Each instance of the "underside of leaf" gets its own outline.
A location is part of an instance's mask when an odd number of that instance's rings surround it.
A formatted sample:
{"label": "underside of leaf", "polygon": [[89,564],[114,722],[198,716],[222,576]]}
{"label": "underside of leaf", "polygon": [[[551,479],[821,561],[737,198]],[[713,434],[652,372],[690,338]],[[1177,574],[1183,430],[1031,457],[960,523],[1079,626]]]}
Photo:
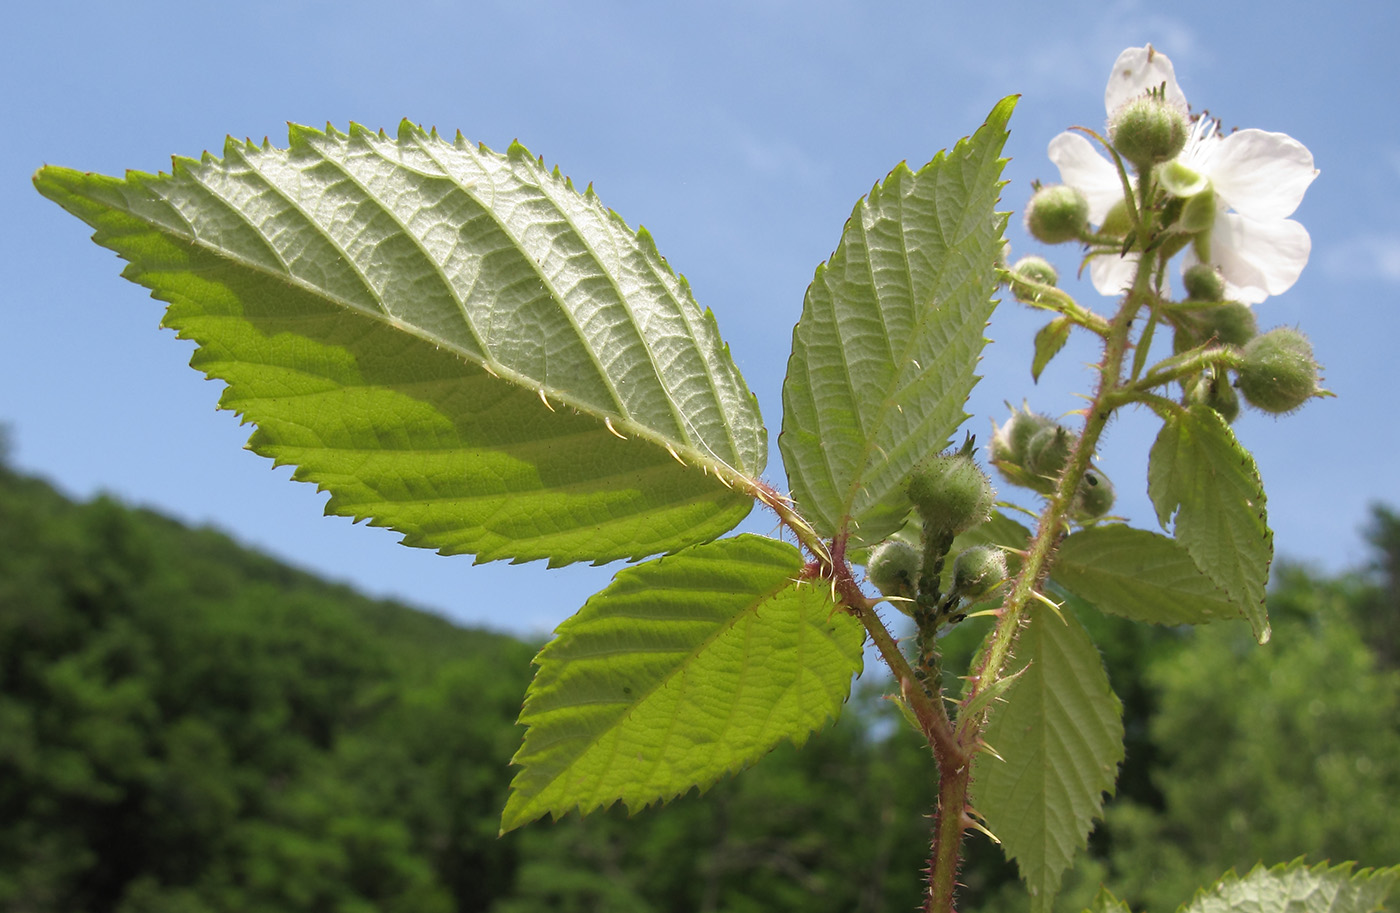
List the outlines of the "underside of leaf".
{"label": "underside of leaf", "polygon": [[1259,913],[1277,911],[1293,913],[1374,913],[1385,909],[1387,896],[1400,880],[1400,865],[1378,870],[1368,869],[1353,871],[1352,863],[1307,865],[1301,860],[1268,868],[1259,865],[1241,878],[1233,870],[1208,889],[1203,889],[1191,903],[1181,907],[1182,913]]}
{"label": "underside of leaf", "polygon": [[229,385],[220,403],[258,426],[249,446],[331,493],[327,511],[400,530],[408,543],[490,560],[602,561],[643,557],[715,538],[743,519],[753,501],[730,486],[759,476],[766,459],[766,436],[755,404],[713,325],[643,232],[638,232],[516,144],[505,155],[404,124],[396,139],[353,126],[349,134],[293,127],[290,150],[230,142],[223,158],[177,159],[171,175],[130,174],[123,180],[49,167],[35,175],[37,189],[97,229],[94,239],[131,262],[124,274],[170,304],[163,324],[199,344],[192,365]]}
{"label": "underside of leaf", "polygon": [[564,624],[537,660],[539,668],[519,720],[529,728],[514,763],[521,766],[502,818],[505,831],[547,814],[583,813],[621,801],[631,809],[666,800],[753,763],[785,738],[799,743],[837,713],[861,664],[862,627],[832,602],[829,588],[818,581],[797,581],[803,560],[791,545],[762,537],[740,534],[620,571],[613,583]]}
{"label": "underside of leaf", "polygon": [[1081,530],[1066,538],[1057,552],[1052,572],[1055,581],[1099,610],[1139,621],[1165,625],[1202,624],[1217,620],[1244,617],[1244,612],[1196,566],[1187,550],[1169,537],[1115,523]]}

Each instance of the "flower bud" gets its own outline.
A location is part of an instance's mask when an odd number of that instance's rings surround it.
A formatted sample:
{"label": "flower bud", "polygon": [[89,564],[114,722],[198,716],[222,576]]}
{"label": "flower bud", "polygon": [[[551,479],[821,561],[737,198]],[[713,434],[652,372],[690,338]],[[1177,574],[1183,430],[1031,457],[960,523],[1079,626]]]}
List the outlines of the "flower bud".
{"label": "flower bud", "polygon": [[921,559],[919,552],[914,546],[902,540],[892,539],[879,544],[872,549],[866,565],[866,578],[886,597],[901,597],[912,600],[916,589],[915,582],[918,576]]}
{"label": "flower bud", "polygon": [[1215,410],[1228,423],[1232,423],[1238,416],[1240,408],[1238,395],[1222,373],[1207,372],[1186,383],[1186,404],[1204,404]]}
{"label": "flower bud", "polygon": [[1276,414],[1291,412],[1319,393],[1319,366],[1313,357],[1311,345],[1301,332],[1287,327],[1279,327],[1253,339],[1243,348],[1244,359],[1238,369],[1238,388],[1249,404],[1263,411]]}
{"label": "flower bud", "polygon": [[1089,209],[1087,198],[1079,189],[1066,185],[1045,185],[1036,191],[1026,206],[1025,223],[1028,232],[1042,243],[1055,244],[1078,240],[1087,229]]}
{"label": "flower bud", "polygon": [[987,477],[968,454],[946,453],[927,458],[916,466],[908,482],[907,491],[923,522],[926,537],[939,537],[962,532],[990,519],[995,493]]}
{"label": "flower bud", "polygon": [[1007,579],[1007,562],[1005,553],[998,547],[982,545],[971,547],[958,554],[954,561],[952,592],[968,600],[976,600],[988,595]]}
{"label": "flower bud", "polygon": [[1224,299],[1225,289],[1223,276],[1214,268],[1204,263],[1196,263],[1186,269],[1183,274],[1183,283],[1189,300],[1204,301],[1220,301]]}
{"label": "flower bud", "polygon": [[1142,172],[1158,164],[1172,160],[1184,148],[1188,133],[1186,116],[1175,106],[1149,93],[1125,103],[1113,115],[1109,127],[1110,140],[1117,151]]}
{"label": "flower bud", "polygon": [[1039,290],[1016,279],[1022,277],[1033,282],[1054,287],[1058,281],[1058,274],[1054,267],[1043,258],[1031,254],[1019,259],[1011,270],[1013,277],[1010,284],[1014,296],[1023,303],[1034,303],[1039,300]]}
{"label": "flower bud", "polygon": [[990,460],[1004,478],[1011,483],[1039,490],[1026,470],[1027,457],[1030,441],[1038,431],[1048,427],[1055,427],[1056,423],[1049,417],[1035,413],[1024,407],[1012,411],[1010,418],[1002,426],[994,426],[994,432],[990,447]]}
{"label": "flower bud", "polygon": [[1028,444],[1026,466],[1027,470],[1051,491],[1065,467],[1077,439],[1075,435],[1057,424],[1038,431]]}
{"label": "flower bud", "polygon": [[1173,319],[1178,324],[1173,346],[1176,354],[1206,343],[1243,347],[1258,334],[1257,318],[1252,308],[1240,302],[1225,301],[1217,303],[1204,303],[1177,311]]}
{"label": "flower bud", "polygon": [[1111,509],[1115,500],[1115,490],[1107,476],[1094,467],[1089,467],[1086,471],[1077,489],[1070,508],[1073,518],[1081,523],[1101,518]]}
{"label": "flower bud", "polygon": [[1201,331],[1206,341],[1212,338],[1222,344],[1243,347],[1258,334],[1257,318],[1253,310],[1247,305],[1237,302],[1225,302],[1220,305],[1202,312]]}

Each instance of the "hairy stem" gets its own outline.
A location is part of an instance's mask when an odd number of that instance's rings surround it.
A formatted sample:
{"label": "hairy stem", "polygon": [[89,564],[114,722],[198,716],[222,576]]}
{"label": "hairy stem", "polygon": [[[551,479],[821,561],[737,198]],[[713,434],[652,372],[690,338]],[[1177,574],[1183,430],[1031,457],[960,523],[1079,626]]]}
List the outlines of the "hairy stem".
{"label": "hairy stem", "polygon": [[[1107,332],[1095,393],[1087,410],[1082,432],[1055,489],[1045,505],[1020,570],[1001,609],[994,630],[972,665],[969,689],[962,706],[971,707],[978,696],[1003,677],[1018,632],[1039,589],[1043,586],[1055,549],[1067,529],[1070,509],[1101,435],[1115,409],[1122,404],[1123,373],[1133,319],[1149,299],[1152,274],[1151,258],[1142,254],[1133,285]],[[926,913],[951,913],[955,908],[956,877],[968,820],[968,792],[971,781],[971,758],[978,749],[989,706],[975,712],[959,714],[953,733],[957,751],[946,754],[965,760],[958,768],[940,763],[940,787],[936,829],[930,863]]]}

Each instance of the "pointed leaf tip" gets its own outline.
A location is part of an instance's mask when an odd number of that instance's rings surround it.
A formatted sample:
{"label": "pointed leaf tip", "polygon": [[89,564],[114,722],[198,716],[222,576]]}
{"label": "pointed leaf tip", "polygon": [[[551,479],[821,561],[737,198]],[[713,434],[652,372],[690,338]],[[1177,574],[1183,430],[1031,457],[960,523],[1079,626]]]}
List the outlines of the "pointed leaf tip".
{"label": "pointed leaf tip", "polygon": [[848,534],[853,547],[874,544],[899,529],[912,508],[903,486],[917,460],[945,448],[966,415],[964,405],[976,379],[975,369],[994,302],[996,254],[1000,251],[1002,217],[996,212],[1005,135],[984,128],[916,171],[901,162],[856,205],[832,258],[817,267],[793,341],[784,388],[784,426],[779,440],[792,493],[819,533],[829,537]]}

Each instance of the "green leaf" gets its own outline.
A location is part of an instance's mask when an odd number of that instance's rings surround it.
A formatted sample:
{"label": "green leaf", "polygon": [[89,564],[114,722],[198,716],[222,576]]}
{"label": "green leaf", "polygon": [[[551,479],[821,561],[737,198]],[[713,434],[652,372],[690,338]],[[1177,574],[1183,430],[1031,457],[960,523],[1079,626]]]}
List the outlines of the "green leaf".
{"label": "green leaf", "polygon": [[1133,913],[1128,904],[1115,896],[1106,888],[1101,886],[1092,903],[1083,913]]}
{"label": "green leaf", "polygon": [[1267,525],[1266,499],[1254,459],[1236,440],[1227,423],[1211,408],[1198,404],[1168,417],[1151,450],[1149,460],[1149,493],[1164,529],[1174,516],[1174,534],[1203,573],[1218,585],[1251,622],[1257,641],[1267,642],[1270,632],[1264,598],[1273,551],[1272,534]]}
{"label": "green leaf", "polygon": [[1214,885],[1200,892],[1191,903],[1179,908],[1186,913],[1334,913],[1374,913],[1383,909],[1387,896],[1400,879],[1400,866],[1377,870],[1363,869],[1353,873],[1353,863],[1344,863],[1331,867],[1324,863],[1309,867],[1301,859],[1269,868],[1257,866],[1242,878],[1233,871],[1229,872]]}
{"label": "green leaf", "polygon": [[796,329],[784,389],[784,422],[779,442],[793,495],[806,517],[822,535],[834,537],[850,532],[852,545],[872,545],[899,529],[911,507],[902,486],[919,459],[947,448],[951,436],[967,416],[963,408],[972,386],[997,283],[995,269],[1006,215],[995,212],[1004,160],[999,157],[1015,98],[1000,102],[977,133],[915,172],[902,164],[857,204],[833,256],[818,268]]}
{"label": "green leaf", "polygon": [[839,611],[823,583],[799,580],[802,556],[788,543],[740,534],[620,571],[613,583],[559,627],[557,637],[543,651],[519,721],[530,727],[513,763],[521,766],[502,817],[505,831],[551,812],[556,817],[576,808],[583,814],[620,800],[630,809],[670,798],[751,764],[785,738],[801,744],[810,732],[836,715],[862,662],[863,629],[855,619]]}
{"label": "green leaf", "polygon": [[403,124],[396,139],[353,125],[349,134],[292,127],[289,151],[228,141],[223,158],[176,159],[172,175],[130,174],[123,180],[47,166],[35,175],[36,189],[97,229],[94,240],[131,262],[124,274],[170,304],[163,323],[199,345],[191,365],[228,384],[220,403],[258,426],[248,446],[332,493],[326,511],[398,529],[408,544],[491,559],[549,559],[552,564],[644,557],[713,538],[732,528],[752,506],[751,498],[725,484],[760,475],[766,459],[766,436],[755,404],[714,326],[644,232],[634,232],[589,190],[583,193],[516,144],[505,155]]}
{"label": "green leaf", "polygon": [[1113,791],[1118,765],[1124,757],[1121,705],[1111,689],[1096,647],[1072,613],[1065,613],[1063,620],[1041,606],[1018,639],[1016,668],[1007,671],[1020,676],[992,711],[983,738],[1004,760],[983,752],[976,757],[973,783],[974,805],[1001,842],[1008,857],[1015,859],[1032,898],[1032,910],[1049,911],[1065,870],[1084,847],[1094,819],[1101,814],[1104,793]]}
{"label": "green leaf", "polygon": [[1188,552],[1179,543],[1166,536],[1117,524],[1088,527],[1067,537],[1058,549],[1052,569],[1053,580],[1102,611],[1138,621],[1167,625],[1196,624],[1243,616],[1243,612],[1198,568]]}
{"label": "green leaf", "polygon": [[1040,330],[1035,337],[1032,370],[1033,380],[1037,382],[1044,369],[1055,355],[1061,351],[1068,340],[1072,324],[1068,317],[1062,316],[1053,319]]}

